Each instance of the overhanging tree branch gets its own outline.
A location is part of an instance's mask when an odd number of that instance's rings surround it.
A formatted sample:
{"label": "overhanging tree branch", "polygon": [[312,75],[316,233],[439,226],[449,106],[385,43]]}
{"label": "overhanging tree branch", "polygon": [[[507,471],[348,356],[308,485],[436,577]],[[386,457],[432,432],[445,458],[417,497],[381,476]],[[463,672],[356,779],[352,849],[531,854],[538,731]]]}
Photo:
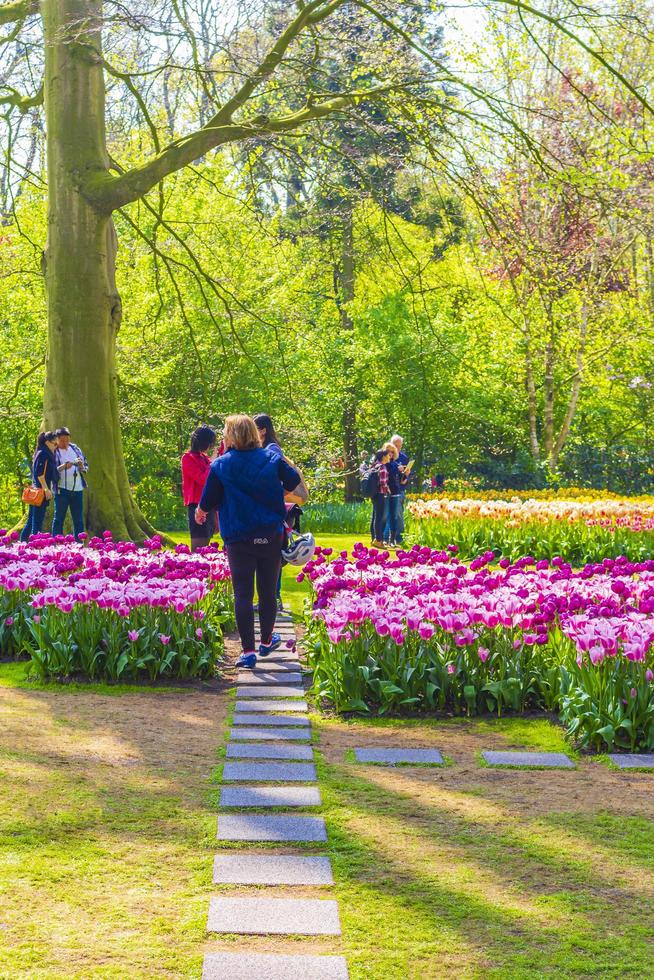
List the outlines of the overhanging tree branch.
{"label": "overhanging tree branch", "polygon": [[258,66],[236,93],[218,112],[208,125],[220,126],[231,120],[233,113],[246,104],[250,97],[261,84],[270,77],[281,64],[288,49],[307,26],[314,26],[329,17],[336,9],[344,4],[345,0],[332,0],[326,4],[323,0],[312,0],[312,2],[302,6],[299,13],[283,32]]}
{"label": "overhanging tree branch", "polygon": [[41,85],[36,93],[32,96],[25,96],[9,86],[4,86],[3,89],[11,94],[0,96],[0,106],[8,106],[17,109],[22,113],[28,112],[32,108],[42,105],[44,97],[43,85]]}
{"label": "overhanging tree branch", "polygon": [[80,181],[80,192],[100,211],[110,212],[139,199],[165,177],[220,146],[252,137],[293,131],[307,123],[333,114],[354,104],[367,100],[375,99],[396,89],[395,85],[383,85],[368,89],[339,94],[323,102],[310,102],[298,111],[277,119],[260,116],[240,124],[213,126],[211,122],[198,131],[170,144],[154,159],[117,177],[104,172],[88,176]]}
{"label": "overhanging tree branch", "polygon": [[11,23],[24,19],[30,14],[38,12],[39,6],[37,0],[15,0],[15,2],[4,4],[0,6],[0,25]]}

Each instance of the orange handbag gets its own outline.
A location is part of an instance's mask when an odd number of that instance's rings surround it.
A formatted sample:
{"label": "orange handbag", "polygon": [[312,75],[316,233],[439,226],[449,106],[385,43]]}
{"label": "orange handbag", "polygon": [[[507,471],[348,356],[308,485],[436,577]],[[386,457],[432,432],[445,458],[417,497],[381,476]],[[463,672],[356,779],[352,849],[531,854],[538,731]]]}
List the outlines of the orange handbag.
{"label": "orange handbag", "polygon": [[[30,486],[23,489],[22,500],[26,504],[37,507],[42,505],[45,499],[45,490],[41,487]],[[46,459],[43,476],[47,475],[48,464]]]}
{"label": "orange handbag", "polygon": [[42,488],[38,488],[31,486],[24,488],[22,495],[22,501],[29,505],[38,507],[43,504],[45,497],[45,492]]}

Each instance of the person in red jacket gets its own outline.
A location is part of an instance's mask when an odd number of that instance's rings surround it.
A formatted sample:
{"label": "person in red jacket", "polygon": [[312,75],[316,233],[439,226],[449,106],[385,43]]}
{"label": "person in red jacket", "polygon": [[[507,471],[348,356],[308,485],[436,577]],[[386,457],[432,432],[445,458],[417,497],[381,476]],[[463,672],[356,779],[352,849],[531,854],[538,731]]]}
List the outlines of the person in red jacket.
{"label": "person in red jacket", "polygon": [[210,467],[214,457],[217,438],[215,430],[207,425],[200,425],[191,435],[190,450],[183,454],[181,461],[183,499],[188,513],[188,520],[192,552],[208,545],[216,527],[214,514],[201,526],[195,522],[195,511],[200,501]]}

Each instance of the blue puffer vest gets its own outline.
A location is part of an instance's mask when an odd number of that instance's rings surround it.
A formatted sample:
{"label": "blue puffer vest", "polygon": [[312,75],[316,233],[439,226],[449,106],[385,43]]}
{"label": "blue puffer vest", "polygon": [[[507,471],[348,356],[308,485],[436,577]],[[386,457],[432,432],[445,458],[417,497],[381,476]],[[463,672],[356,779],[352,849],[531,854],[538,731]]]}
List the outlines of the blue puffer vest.
{"label": "blue puffer vest", "polygon": [[218,508],[221,535],[226,544],[282,531],[285,515],[284,492],[279,475],[279,459],[262,448],[248,450],[229,450],[212,464],[211,471],[207,484],[211,483],[211,475],[216,476],[223,488],[222,501]]}

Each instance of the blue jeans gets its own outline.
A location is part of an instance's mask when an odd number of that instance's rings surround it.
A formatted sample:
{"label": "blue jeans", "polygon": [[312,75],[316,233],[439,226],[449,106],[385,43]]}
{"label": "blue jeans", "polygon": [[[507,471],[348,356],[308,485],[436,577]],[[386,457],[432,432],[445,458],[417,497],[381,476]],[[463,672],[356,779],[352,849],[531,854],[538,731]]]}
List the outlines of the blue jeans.
{"label": "blue jeans", "polygon": [[26,522],[19,539],[24,542],[28,541],[31,536],[40,533],[42,530],[48,505],[48,501],[44,500],[43,504],[39,506],[30,505],[28,511]]}
{"label": "blue jeans", "polygon": [[373,540],[381,542],[384,540],[384,529],[387,522],[389,503],[389,496],[378,493],[373,498],[373,510],[371,530]]}
{"label": "blue jeans", "polygon": [[83,490],[75,491],[59,489],[54,498],[54,514],[51,532],[53,536],[62,534],[65,518],[70,508],[74,531],[76,539],[84,530],[84,523]]}
{"label": "blue jeans", "polygon": [[390,496],[387,522],[384,531],[384,540],[397,543],[401,543],[404,529],[404,494]]}

